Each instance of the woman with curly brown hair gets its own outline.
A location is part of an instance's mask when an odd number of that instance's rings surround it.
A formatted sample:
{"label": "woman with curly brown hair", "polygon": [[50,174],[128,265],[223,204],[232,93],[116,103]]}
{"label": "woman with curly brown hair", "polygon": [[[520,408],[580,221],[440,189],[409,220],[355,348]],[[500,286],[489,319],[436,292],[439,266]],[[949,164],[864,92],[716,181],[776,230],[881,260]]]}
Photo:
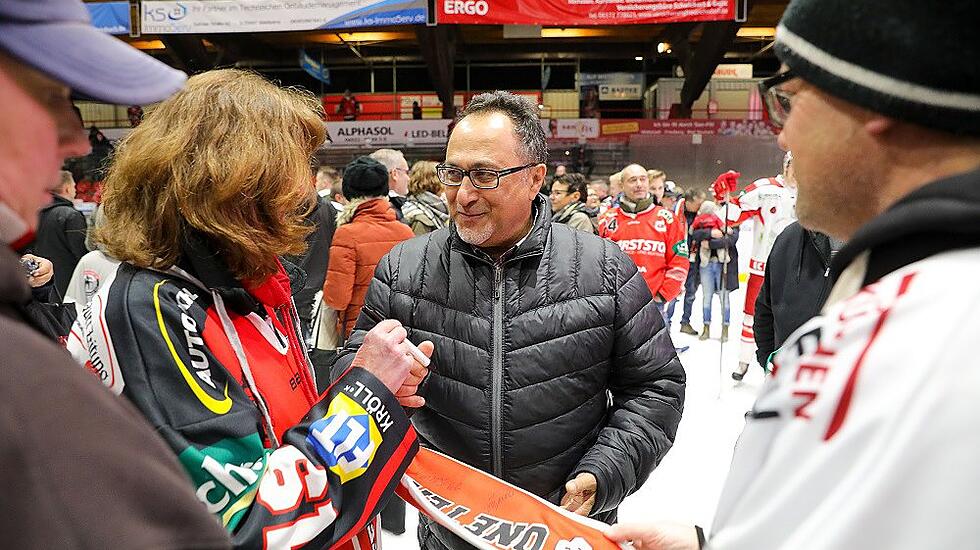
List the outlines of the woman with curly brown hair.
{"label": "woman with curly brown hair", "polygon": [[449,226],[449,216],[447,204],[440,196],[443,187],[436,174],[436,161],[417,161],[412,166],[409,176],[409,195],[402,207],[403,221],[410,225],[415,235],[421,235]]}
{"label": "woman with curly brown hair", "polygon": [[186,469],[203,504],[230,532],[237,547],[328,547],[340,543],[364,546],[375,534],[365,528],[390,495],[384,491],[408,464],[416,449],[414,435],[395,397],[413,366],[402,326],[391,320],[373,335],[372,348],[334,386],[318,396],[313,371],[300,339],[291,281],[278,256],[302,252],[308,228],[302,221],[313,204],[310,158],[324,140],[323,109],[313,95],[278,87],[256,74],[237,70],[218,70],[191,77],[184,89],[152,110],[118,147],[103,195],[105,222],[97,231],[96,241],[121,264],[78,318],[70,348],[109,388],[129,399],[159,431]]}

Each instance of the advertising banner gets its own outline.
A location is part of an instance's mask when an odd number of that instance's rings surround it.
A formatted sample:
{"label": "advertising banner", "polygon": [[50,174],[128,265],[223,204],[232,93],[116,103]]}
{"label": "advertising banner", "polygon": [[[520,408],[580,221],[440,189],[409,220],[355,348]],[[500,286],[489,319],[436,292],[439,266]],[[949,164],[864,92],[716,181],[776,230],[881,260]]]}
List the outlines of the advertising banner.
{"label": "advertising banner", "polygon": [[435,0],[438,23],[479,24],[508,24],[561,26],[658,23],[728,20],[735,19],[735,0],[475,0]]}
{"label": "advertising banner", "polygon": [[142,0],[141,31],[146,34],[192,34],[294,31],[322,29],[332,29],[425,23],[427,15],[427,0],[180,0]]}
{"label": "advertising banner", "polygon": [[302,47],[299,51],[299,62],[302,69],[308,74],[314,78],[327,85],[331,84],[330,70],[322,66],[320,62],[312,58]]}
{"label": "advertising banner", "polygon": [[360,146],[425,145],[444,145],[448,139],[448,128],[450,120],[441,119],[437,120],[394,120],[331,122],[326,123],[329,138],[333,146]]}
{"label": "advertising banner", "polygon": [[548,138],[561,139],[577,139],[581,138],[590,139],[598,138],[600,135],[600,125],[598,119],[542,119],[541,124],[545,131]]}
{"label": "advertising banner", "polygon": [[632,134],[647,135],[692,135],[697,134],[708,135],[771,137],[777,133],[768,122],[761,120],[704,120],[682,119],[637,119],[633,120],[603,120],[600,124],[600,137],[612,137],[619,136],[625,138]]}
{"label": "advertising banner", "polygon": [[88,10],[93,26],[106,33],[114,35],[126,35],[130,33],[131,24],[130,19],[130,7],[129,2],[123,1],[118,1],[114,2],[88,3],[84,4]]}

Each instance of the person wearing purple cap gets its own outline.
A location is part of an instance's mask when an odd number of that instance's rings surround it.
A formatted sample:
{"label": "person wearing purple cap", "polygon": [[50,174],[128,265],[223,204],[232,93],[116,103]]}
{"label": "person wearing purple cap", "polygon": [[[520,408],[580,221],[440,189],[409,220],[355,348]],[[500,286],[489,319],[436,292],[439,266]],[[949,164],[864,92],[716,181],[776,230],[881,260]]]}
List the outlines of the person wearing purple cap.
{"label": "person wearing purple cap", "polygon": [[66,158],[85,155],[90,147],[70,99],[73,92],[108,102],[141,103],[163,99],[182,86],[185,76],[91,27],[82,3],[76,0],[3,0],[0,4],[0,136],[0,250],[0,354],[4,376],[0,380],[0,487],[0,530],[5,548],[228,548],[230,540],[195,497],[177,460],[134,407],[110,394],[91,374],[81,369],[60,348],[41,334],[24,308],[31,296],[26,274],[12,249],[29,239],[37,223],[37,210],[51,199],[47,192],[58,185],[60,165]]}

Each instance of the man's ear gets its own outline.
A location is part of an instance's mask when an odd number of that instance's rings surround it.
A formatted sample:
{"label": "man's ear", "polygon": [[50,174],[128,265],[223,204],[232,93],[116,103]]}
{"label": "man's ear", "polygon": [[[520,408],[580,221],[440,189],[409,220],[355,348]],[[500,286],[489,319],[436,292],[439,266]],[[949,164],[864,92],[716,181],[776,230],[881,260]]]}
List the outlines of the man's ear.
{"label": "man's ear", "polygon": [[880,138],[894,128],[895,124],[895,120],[891,118],[879,115],[874,115],[864,122],[864,128],[867,133],[876,138]]}
{"label": "man's ear", "polygon": [[533,199],[540,191],[544,183],[547,170],[546,164],[537,164],[529,169],[531,172],[531,185],[529,189],[530,197]]}

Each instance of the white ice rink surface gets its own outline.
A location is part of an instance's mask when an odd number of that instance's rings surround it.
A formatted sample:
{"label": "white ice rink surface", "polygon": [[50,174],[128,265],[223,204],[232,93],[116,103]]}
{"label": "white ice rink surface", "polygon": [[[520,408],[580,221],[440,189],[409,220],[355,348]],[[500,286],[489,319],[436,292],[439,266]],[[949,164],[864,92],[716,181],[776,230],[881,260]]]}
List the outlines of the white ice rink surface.
{"label": "white ice rink surface", "polygon": [[[735,383],[729,375],[737,364],[744,295],[744,282],[740,289],[731,295],[732,308],[729,341],[724,344],[723,371],[719,377],[720,331],[720,308],[716,297],[714,301],[712,339],[702,342],[695,336],[680,334],[681,302],[677,305],[670,334],[676,346],[691,346],[679,356],[687,374],[687,384],[685,408],[674,445],[662,462],[639,490],[624,501],[620,508],[620,521],[640,521],[654,519],[669,519],[699,524],[709,531],[718,498],[728,471],[734,445],[744,425],[744,414],[750,407],[763,381],[762,369],[754,365],[742,383]],[[418,550],[416,534],[417,512],[409,505],[406,520],[406,534],[399,536],[383,533],[383,543],[385,550]],[[702,326],[700,290],[692,311],[692,324],[699,332]],[[739,239],[740,253],[744,256],[751,237],[747,233]]]}

